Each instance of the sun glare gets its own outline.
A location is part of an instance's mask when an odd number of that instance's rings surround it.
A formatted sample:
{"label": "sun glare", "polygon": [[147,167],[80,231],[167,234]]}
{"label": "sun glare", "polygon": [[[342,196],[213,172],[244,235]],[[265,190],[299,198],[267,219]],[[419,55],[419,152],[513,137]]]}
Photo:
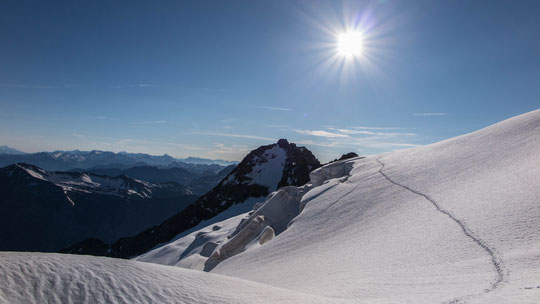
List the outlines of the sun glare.
{"label": "sun glare", "polygon": [[363,37],[362,33],[358,32],[345,32],[347,33],[342,33],[337,37],[338,39],[337,43],[338,49],[339,54],[345,57],[353,57],[362,55],[363,43]]}

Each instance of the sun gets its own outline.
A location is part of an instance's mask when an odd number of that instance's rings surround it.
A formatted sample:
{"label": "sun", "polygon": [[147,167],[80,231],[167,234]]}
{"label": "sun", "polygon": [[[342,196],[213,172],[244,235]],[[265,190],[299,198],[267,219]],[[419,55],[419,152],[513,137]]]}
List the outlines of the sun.
{"label": "sun", "polygon": [[354,57],[361,56],[363,50],[364,38],[363,33],[355,31],[352,31],[339,34],[337,38],[337,50],[339,55],[349,58]]}

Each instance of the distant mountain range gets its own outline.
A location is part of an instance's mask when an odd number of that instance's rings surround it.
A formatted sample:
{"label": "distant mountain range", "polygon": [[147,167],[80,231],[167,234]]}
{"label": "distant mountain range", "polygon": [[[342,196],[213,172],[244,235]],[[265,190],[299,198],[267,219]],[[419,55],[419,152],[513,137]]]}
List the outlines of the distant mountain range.
{"label": "distant mountain range", "polygon": [[162,221],[180,211],[215,186],[234,169],[235,165],[222,166],[231,162],[198,158],[189,158],[182,161],[168,155],[156,156],[139,153],[96,151],[65,151],[26,153],[3,145],[0,149],[0,179],[0,250],[37,251],[56,251],[83,239],[91,237],[110,242],[122,237],[130,236]]}
{"label": "distant mountain range", "polygon": [[216,159],[207,159],[195,157],[189,157],[181,159],[183,158],[178,159],[179,161],[187,163],[196,164],[217,164],[227,166],[236,164],[239,162]]}
{"label": "distant mountain range", "polygon": [[219,168],[213,167],[217,172],[225,166],[236,164],[235,162],[220,160],[214,160],[191,157],[183,159],[178,159],[166,154],[158,156],[140,153],[114,152],[94,150],[90,151],[81,151],[77,150],[69,151],[40,152],[36,153],[27,153],[5,146],[0,146],[0,167],[22,162],[35,165],[47,170],[60,170],[65,171],[75,169],[87,169],[96,167],[105,168],[115,168],[124,169],[139,166],[154,166],[166,168],[175,167],[186,168],[190,168],[194,170],[207,170],[206,165],[222,166]]}
{"label": "distant mountain range", "polygon": [[31,251],[56,251],[84,238],[93,237],[111,241],[123,236],[132,235],[148,227],[159,223],[181,210],[196,200],[198,196],[189,187],[172,182],[164,183],[148,182],[131,178],[125,175],[113,177],[91,173],[48,171],[29,164],[20,163],[0,168],[0,250]]}

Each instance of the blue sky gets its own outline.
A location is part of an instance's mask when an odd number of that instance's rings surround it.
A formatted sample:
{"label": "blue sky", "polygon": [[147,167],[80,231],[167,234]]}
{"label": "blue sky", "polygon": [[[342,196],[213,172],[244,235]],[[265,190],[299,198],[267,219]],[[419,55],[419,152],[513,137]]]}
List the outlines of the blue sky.
{"label": "blue sky", "polygon": [[[472,131],[512,116],[536,109],[540,104],[540,1],[289,1],[264,1],[2,1],[0,7],[0,143],[30,152],[61,149],[102,150],[168,154],[179,157],[194,156],[238,160],[255,147],[284,138],[307,146],[324,162],[350,151],[368,154],[423,145]],[[336,54],[336,35],[353,28],[365,34],[363,56],[346,60]]]}

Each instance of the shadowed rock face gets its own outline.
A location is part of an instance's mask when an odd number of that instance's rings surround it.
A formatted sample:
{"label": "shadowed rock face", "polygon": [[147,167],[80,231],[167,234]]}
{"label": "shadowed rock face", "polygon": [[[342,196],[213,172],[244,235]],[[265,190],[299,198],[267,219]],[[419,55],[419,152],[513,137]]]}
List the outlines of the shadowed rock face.
{"label": "shadowed rock face", "polygon": [[287,160],[285,164],[282,178],[278,185],[278,188],[285,186],[300,186],[309,182],[309,173],[322,165],[319,162],[312,153],[311,151],[304,147],[298,147],[293,143],[289,143],[284,139],[280,139],[277,144],[279,146],[287,151]]}
{"label": "shadowed rock face", "polygon": [[[335,162],[349,159],[359,157],[358,154],[357,154],[353,152],[349,152],[349,153],[344,154],[338,159],[334,159],[334,160],[329,162],[328,164],[331,163]],[[359,158],[363,158],[365,157],[361,157]]]}
{"label": "shadowed rock face", "polygon": [[349,152],[349,153],[344,154],[337,160],[339,161],[349,159],[356,157],[358,157],[358,154],[357,154],[353,152]]}
{"label": "shadowed rock face", "polygon": [[[67,253],[102,255],[114,257],[127,258],[139,255],[148,251],[158,245],[169,241],[179,234],[195,226],[204,220],[212,218],[235,204],[241,203],[252,197],[265,197],[274,189],[284,186],[292,185],[299,186],[309,181],[309,173],[320,166],[319,162],[306,147],[298,147],[284,139],[280,139],[277,143],[260,147],[252,151],[215,187],[195,202],[161,224],[150,228],[133,237],[120,239],[112,244],[108,244],[94,240],[85,240],[61,251]],[[275,165],[283,167],[278,176],[273,176],[265,179],[266,185],[257,184],[258,177],[276,169]],[[275,160],[279,156],[269,151],[277,151],[280,157],[284,157],[282,162],[276,164]]]}

